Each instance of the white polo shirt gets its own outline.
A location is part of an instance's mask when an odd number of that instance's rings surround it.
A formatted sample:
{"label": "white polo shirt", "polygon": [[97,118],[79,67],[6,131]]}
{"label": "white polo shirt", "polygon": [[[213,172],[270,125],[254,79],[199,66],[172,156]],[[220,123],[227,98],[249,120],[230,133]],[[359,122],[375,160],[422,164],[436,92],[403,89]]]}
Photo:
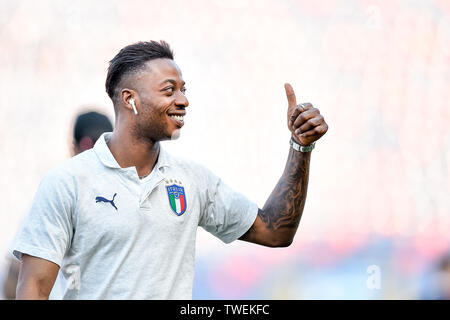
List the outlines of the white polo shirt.
{"label": "white polo shirt", "polygon": [[206,168],[193,162],[169,155],[162,147],[156,164],[150,176],[143,181],[139,179],[135,167],[121,168],[111,153],[104,139],[109,139],[111,133],[104,133],[93,148],[72,158],[50,172],[43,178],[34,199],[28,216],[14,242],[13,253],[20,260],[23,253],[51,261],[59,265],[67,284],[63,299],[192,299],[196,233],[199,225],[226,243],[232,242],[244,234],[251,226],[256,218],[258,206],[239,193],[232,190]]}

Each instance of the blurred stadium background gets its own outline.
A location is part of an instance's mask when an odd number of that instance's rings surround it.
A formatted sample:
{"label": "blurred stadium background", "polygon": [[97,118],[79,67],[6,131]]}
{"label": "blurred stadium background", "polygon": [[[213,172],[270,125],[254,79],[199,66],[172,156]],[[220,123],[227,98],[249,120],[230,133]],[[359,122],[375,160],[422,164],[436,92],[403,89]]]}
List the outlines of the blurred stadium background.
{"label": "blurred stadium background", "polygon": [[[298,233],[291,247],[284,249],[270,249],[238,241],[226,246],[199,228],[194,299],[399,299],[440,298],[450,291],[449,276],[438,265],[450,250],[450,105],[450,0],[339,0],[316,1],[265,0],[119,1],[115,0],[87,1],[12,1],[0,0],[0,165],[3,171],[0,183],[0,283],[5,279],[11,242],[27,210],[41,178],[49,170],[69,157],[73,119],[80,109],[92,107],[113,117],[113,108],[103,87],[109,60],[125,45],[142,40],[166,40],[171,44],[187,85],[190,104],[181,139],[163,144],[167,150],[202,163],[262,207],[282,172],[288,151],[289,132],[286,127],[287,104],[283,84],[290,81],[296,91],[298,101],[312,103],[321,110],[331,129],[318,143],[312,157],[308,198]],[[378,272],[379,285],[371,286],[373,265]]]}

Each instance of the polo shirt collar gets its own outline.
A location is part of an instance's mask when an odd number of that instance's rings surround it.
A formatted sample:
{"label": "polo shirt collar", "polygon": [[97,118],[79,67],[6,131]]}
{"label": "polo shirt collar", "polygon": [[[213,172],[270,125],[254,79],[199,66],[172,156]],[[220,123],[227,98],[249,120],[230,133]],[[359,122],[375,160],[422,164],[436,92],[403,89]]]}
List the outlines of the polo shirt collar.
{"label": "polo shirt collar", "polygon": [[[95,144],[93,148],[103,165],[110,168],[114,168],[121,169],[120,165],[117,162],[110,150],[106,142],[106,139],[109,139],[113,132],[106,132],[101,135]],[[160,143],[160,150],[157,162],[155,165],[156,168],[166,167],[170,167],[170,158],[168,153],[164,150]]]}

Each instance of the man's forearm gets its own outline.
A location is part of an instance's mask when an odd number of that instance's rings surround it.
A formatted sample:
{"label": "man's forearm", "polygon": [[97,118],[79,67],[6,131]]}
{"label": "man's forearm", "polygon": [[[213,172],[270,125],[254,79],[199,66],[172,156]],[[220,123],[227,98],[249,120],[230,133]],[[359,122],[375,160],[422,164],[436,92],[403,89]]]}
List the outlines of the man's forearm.
{"label": "man's forearm", "polygon": [[319,110],[308,103],[297,104],[295,93],[291,85],[286,82],[285,87],[288,102],[287,121],[288,128],[292,135],[291,139],[305,148],[300,147],[298,152],[291,147],[283,174],[262,209],[259,209],[258,214],[253,224],[245,234],[238,239],[271,247],[282,247],[289,246],[292,242],[298,227],[305,205],[309,175],[311,151],[305,152],[306,146],[313,148],[316,141],[327,132],[328,126]]}
{"label": "man's forearm", "polygon": [[278,238],[285,242],[291,243],[298,227],[302,214],[306,199],[309,174],[311,152],[301,153],[290,148],[288,157],[284,172],[259,214],[266,226],[278,234]]}

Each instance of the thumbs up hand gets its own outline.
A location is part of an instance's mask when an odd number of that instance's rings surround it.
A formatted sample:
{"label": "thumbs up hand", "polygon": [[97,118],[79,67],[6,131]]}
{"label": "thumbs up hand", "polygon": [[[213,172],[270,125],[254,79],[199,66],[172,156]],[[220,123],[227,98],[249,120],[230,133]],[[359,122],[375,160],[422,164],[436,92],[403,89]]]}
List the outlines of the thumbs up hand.
{"label": "thumbs up hand", "polygon": [[302,146],[307,146],[316,141],[326,133],[328,129],[328,126],[323,117],[320,113],[319,109],[315,108],[309,103],[305,103],[297,104],[296,97],[292,86],[288,83],[285,84],[285,89],[288,102],[288,111],[287,113],[288,127],[292,134],[292,139]]}

